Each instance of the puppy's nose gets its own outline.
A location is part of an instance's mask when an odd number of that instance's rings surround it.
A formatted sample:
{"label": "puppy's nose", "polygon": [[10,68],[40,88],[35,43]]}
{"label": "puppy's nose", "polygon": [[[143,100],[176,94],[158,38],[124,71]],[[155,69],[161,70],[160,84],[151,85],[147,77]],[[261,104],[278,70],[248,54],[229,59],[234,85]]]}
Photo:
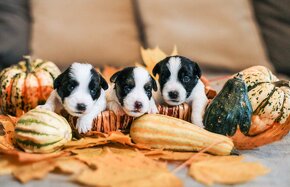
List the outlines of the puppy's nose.
{"label": "puppy's nose", "polygon": [[137,101],[136,101],[134,105],[135,109],[140,109],[144,106],[143,105],[141,102]]}
{"label": "puppy's nose", "polygon": [[173,99],[177,99],[179,95],[178,91],[171,91],[168,93],[170,98]]}
{"label": "puppy's nose", "polygon": [[77,109],[77,110],[81,111],[85,111],[86,109],[86,105],[83,103],[78,103],[76,107]]}

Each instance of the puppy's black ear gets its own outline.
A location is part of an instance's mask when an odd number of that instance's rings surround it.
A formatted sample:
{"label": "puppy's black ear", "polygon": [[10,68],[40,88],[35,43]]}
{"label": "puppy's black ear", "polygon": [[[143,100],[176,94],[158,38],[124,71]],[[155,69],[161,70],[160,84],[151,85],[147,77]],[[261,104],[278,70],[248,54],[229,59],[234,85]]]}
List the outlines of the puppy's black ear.
{"label": "puppy's black ear", "polygon": [[100,81],[99,83],[103,89],[106,90],[108,89],[108,85],[106,81],[102,76],[101,74],[96,71],[96,69],[92,68],[91,71],[92,76],[94,76],[98,79],[99,77]]}
{"label": "puppy's black ear", "polygon": [[154,91],[157,91],[158,87],[157,89],[157,84],[155,80],[152,76],[150,76],[151,78],[152,87]]}
{"label": "puppy's black ear", "polygon": [[54,85],[54,89],[59,89],[59,87],[60,87],[64,77],[68,76],[68,75],[70,71],[71,66],[68,67],[70,68],[68,68],[55,79],[54,82],[53,87]]}
{"label": "puppy's black ear", "polygon": [[100,84],[103,89],[106,90],[108,89],[108,84],[106,80],[104,79],[102,75],[100,75]]}
{"label": "puppy's black ear", "polygon": [[160,73],[160,68],[162,61],[160,62],[158,62],[154,67],[152,71],[153,75],[155,76]]}
{"label": "puppy's black ear", "polygon": [[170,58],[171,57],[166,57],[166,58],[157,63],[154,67],[152,71],[153,75],[156,76],[156,74],[160,74],[161,68],[161,66],[167,62]]}
{"label": "puppy's black ear", "polygon": [[195,62],[185,57],[181,57],[184,58],[182,59],[188,62],[190,64],[192,64],[192,71],[193,75],[196,75],[199,79],[201,76],[201,70],[198,64],[198,63]]}
{"label": "puppy's black ear", "polygon": [[115,83],[120,73],[120,71],[119,71],[115,73],[111,76],[110,81],[110,82]]}
{"label": "puppy's black ear", "polygon": [[194,67],[193,68],[194,74],[198,76],[198,78],[200,78],[202,73],[201,74],[201,70],[198,64],[194,62]]}

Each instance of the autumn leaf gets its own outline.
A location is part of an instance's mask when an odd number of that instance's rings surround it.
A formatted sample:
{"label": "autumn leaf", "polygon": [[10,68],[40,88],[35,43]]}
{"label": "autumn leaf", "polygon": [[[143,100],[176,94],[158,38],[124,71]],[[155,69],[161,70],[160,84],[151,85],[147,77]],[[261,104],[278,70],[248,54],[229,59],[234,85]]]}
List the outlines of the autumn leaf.
{"label": "autumn leaf", "polygon": [[56,165],[56,164],[54,161],[50,160],[46,160],[44,161],[38,162],[21,166],[14,170],[13,172],[13,176],[18,180],[23,183],[25,183],[33,179],[41,179],[45,177],[49,172],[55,169]]}
{"label": "autumn leaf", "polygon": [[0,175],[4,175],[11,174],[13,170],[14,170],[20,166],[24,165],[24,164],[13,158],[8,155],[0,155]]}
{"label": "autumn leaf", "polygon": [[133,148],[132,147],[119,144],[107,144],[109,145],[94,147],[93,148],[79,149],[74,150],[70,151],[74,154],[74,157],[86,163],[91,164],[91,160],[92,162],[94,159],[104,155],[104,154],[111,153],[133,157],[137,155],[135,154],[140,154],[139,151],[137,151]]}
{"label": "autumn leaf", "polygon": [[110,82],[110,78],[113,74],[122,69],[123,68],[119,68],[111,66],[105,65],[103,69],[101,71],[102,74],[105,79],[108,83]]}
{"label": "autumn leaf", "polygon": [[[141,47],[141,56],[144,63],[148,72],[152,73],[152,71],[155,65],[160,61],[167,57],[169,55],[165,54],[158,46],[153,49],[147,48],[149,49],[143,49],[145,48]],[[176,46],[175,45],[172,53],[171,56],[173,55],[177,55],[178,54]]]}
{"label": "autumn leaf", "polygon": [[57,159],[55,163],[55,167],[62,173],[71,174],[75,174],[79,173],[83,170],[88,168],[88,166],[83,162],[75,158],[71,157],[62,157],[58,159]]}
{"label": "autumn leaf", "polygon": [[[152,159],[159,160],[176,161],[185,161],[191,158],[192,156],[197,154],[198,153],[190,152],[176,152],[172,151],[158,150],[153,150],[149,151],[145,150],[141,152],[146,156]],[[212,157],[212,155],[205,153],[203,153],[199,155],[197,159],[201,160],[203,158],[207,158]]]}
{"label": "autumn leaf", "polygon": [[92,186],[110,186],[114,187],[125,186],[130,187],[141,186],[169,186],[183,186],[180,180],[167,170],[165,163],[156,162],[146,157],[140,153],[134,157],[130,157],[123,155],[116,154],[108,152],[108,153],[102,156],[95,159],[91,163],[91,170],[84,170],[76,176],[74,180],[82,184]]}
{"label": "autumn leaf", "polygon": [[12,156],[10,157],[14,158],[18,161],[23,163],[26,162],[34,162],[51,159],[52,158],[56,158],[62,156],[66,156],[70,153],[67,152],[63,152],[63,151],[51,153],[45,154],[40,154],[26,153],[16,149],[14,150],[5,150],[0,151],[2,154]]}
{"label": "autumn leaf", "polygon": [[107,144],[112,142],[119,143],[125,145],[129,145],[137,148],[144,149],[148,149],[148,147],[140,145],[134,144],[129,136],[130,135],[126,135],[118,131],[115,131],[111,132],[109,134],[97,133],[95,137],[85,137],[75,141],[71,141],[69,142],[65,145],[65,149],[68,150],[84,148],[93,147],[95,146]]}
{"label": "autumn leaf", "polygon": [[13,142],[14,133],[16,118],[10,117],[8,116],[0,115],[0,151],[7,150],[12,150],[14,149]]}
{"label": "autumn leaf", "polygon": [[257,177],[268,173],[270,169],[268,169],[259,163],[251,162],[246,162],[242,161],[244,157],[238,156],[224,156],[220,157],[212,157],[208,159],[201,161],[192,163],[189,170],[189,174],[195,179],[200,182],[206,185],[211,185],[215,183],[226,184],[234,184],[243,183],[252,180]]}

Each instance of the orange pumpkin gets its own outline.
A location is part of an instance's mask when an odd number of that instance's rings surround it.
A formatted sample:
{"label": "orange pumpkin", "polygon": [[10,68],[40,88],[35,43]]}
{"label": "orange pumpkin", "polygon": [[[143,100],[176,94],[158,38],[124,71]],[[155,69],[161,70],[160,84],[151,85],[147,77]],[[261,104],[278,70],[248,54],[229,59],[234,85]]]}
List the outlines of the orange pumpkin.
{"label": "orange pumpkin", "polygon": [[49,96],[51,91],[53,90],[53,84],[54,80],[60,73],[59,68],[52,62],[39,59],[31,60],[31,57],[24,57],[24,60],[19,62],[18,64],[7,68],[3,70],[0,74],[0,103],[2,112],[5,114],[15,115],[18,116],[34,108],[38,105],[44,103]]}

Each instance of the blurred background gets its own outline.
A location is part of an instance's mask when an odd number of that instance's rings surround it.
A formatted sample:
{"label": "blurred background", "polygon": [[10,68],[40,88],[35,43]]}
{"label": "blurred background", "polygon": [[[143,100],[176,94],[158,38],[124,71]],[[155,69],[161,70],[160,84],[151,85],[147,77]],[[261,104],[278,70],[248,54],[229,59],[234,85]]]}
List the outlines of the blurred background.
{"label": "blurred background", "polygon": [[132,65],[136,62],[141,62],[140,46],[152,48],[158,46],[169,55],[176,44],[180,55],[186,56],[199,63],[204,70],[220,72],[235,72],[253,65],[264,65],[278,72],[290,76],[290,0],[146,0],[29,0],[0,0],[0,69],[4,68],[19,61],[23,55],[29,54],[33,56],[53,61],[63,70],[74,61],[87,62],[99,67],[104,65],[123,66]]}

